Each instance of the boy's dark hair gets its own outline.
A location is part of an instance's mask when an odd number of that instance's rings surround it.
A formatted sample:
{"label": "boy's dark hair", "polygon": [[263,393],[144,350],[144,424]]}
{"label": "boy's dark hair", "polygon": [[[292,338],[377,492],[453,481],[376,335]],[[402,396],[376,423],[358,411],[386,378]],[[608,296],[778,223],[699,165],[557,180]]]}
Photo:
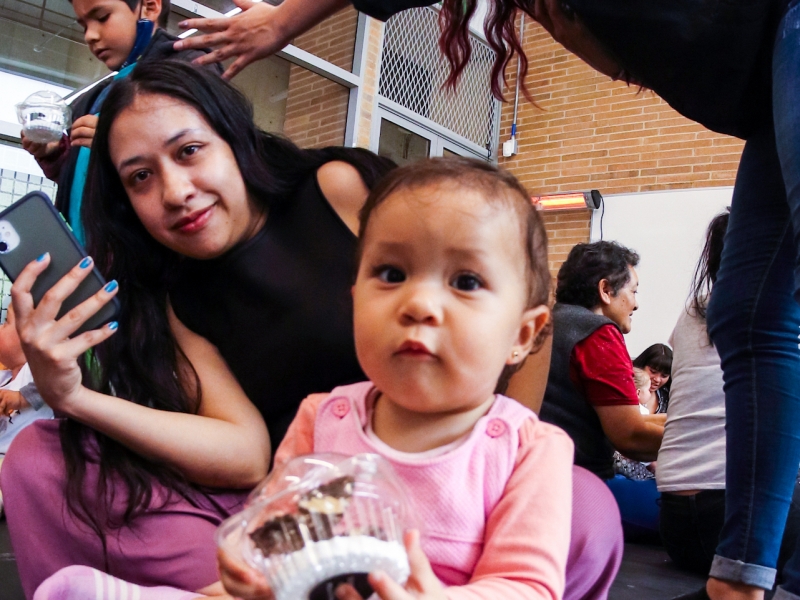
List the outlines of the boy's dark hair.
{"label": "boy's dark hair", "polygon": [[657,371],[667,376],[671,376],[671,372],[673,359],[673,350],[664,344],[658,343],[652,345],[642,352],[633,362],[633,366],[640,369],[647,367],[654,371]]}
{"label": "boy's dark hair", "polygon": [[[526,190],[513,175],[481,160],[459,157],[439,157],[416,162],[390,172],[371,192],[359,214],[360,221],[356,268],[360,262],[365,235],[371,215],[387,198],[398,191],[440,184],[450,184],[457,187],[481,191],[488,202],[495,204],[503,203],[515,210],[521,225],[525,248],[528,294],[526,308],[549,304],[550,278],[547,255],[547,237],[543,223]],[[516,365],[507,365],[500,377],[496,389],[498,393],[504,392],[511,376],[523,363]],[[538,350],[551,330],[549,323],[537,337],[532,353]]]}
{"label": "boy's dark hair", "polygon": [[640,258],[636,252],[615,242],[602,241],[589,244],[579,244],[573,247],[558,273],[555,297],[557,302],[580,306],[591,310],[601,304],[598,288],[599,282],[604,279],[608,281],[614,295],[627,284],[630,278],[629,267],[637,267]]}
{"label": "boy's dark hair", "polygon": [[[157,22],[158,26],[162,28],[166,28],[168,23],[168,19],[171,7],[170,0],[162,0],[162,7]],[[145,0],[122,0],[132,11],[136,11],[137,7]],[[72,4],[73,0],[69,0],[70,4]]]}

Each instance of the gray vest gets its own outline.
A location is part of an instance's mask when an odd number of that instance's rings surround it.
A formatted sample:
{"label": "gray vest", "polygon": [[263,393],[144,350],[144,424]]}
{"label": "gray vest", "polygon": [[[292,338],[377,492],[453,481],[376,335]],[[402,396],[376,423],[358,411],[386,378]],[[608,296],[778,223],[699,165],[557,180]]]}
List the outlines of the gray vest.
{"label": "gray vest", "polygon": [[556,304],[553,310],[553,346],[549,376],[542,407],[539,416],[544,421],[557,425],[567,432],[575,444],[575,464],[584,467],[605,480],[613,477],[613,447],[603,431],[598,415],[593,407],[570,379],[570,360],[574,346],[587,338],[603,325],[616,323],[581,306],[562,304]]}

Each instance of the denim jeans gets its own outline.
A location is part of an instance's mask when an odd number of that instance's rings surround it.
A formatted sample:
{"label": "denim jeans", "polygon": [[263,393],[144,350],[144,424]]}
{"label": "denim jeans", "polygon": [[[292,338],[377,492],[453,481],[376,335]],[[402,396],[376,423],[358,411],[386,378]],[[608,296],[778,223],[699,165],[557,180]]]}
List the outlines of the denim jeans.
{"label": "denim jeans", "polygon": [[[693,495],[687,496],[664,492],[661,496],[660,520],[659,525],[662,542],[669,556],[677,566],[701,575],[707,575],[718,543],[725,516],[725,490],[705,490]],[[800,482],[796,482],[777,564],[778,580],[783,582],[786,563],[793,553],[800,530]]]}
{"label": "denim jeans", "polygon": [[618,474],[613,478],[605,481],[619,506],[624,537],[626,543],[655,537],[658,533],[659,521],[659,507],[660,495],[657,489],[655,479],[643,480],[633,480]]}
{"label": "denim jeans", "polygon": [[[775,577],[775,568],[800,458],[800,351],[797,344],[800,331],[800,306],[797,302],[800,217],[800,8],[796,3],[784,16],[776,36],[773,59],[773,125],[750,138],[745,146],[735,185],[730,220],[720,269],[708,311],[708,329],[720,355],[725,381],[727,449],[725,522],[710,573],[714,577],[770,589]],[[782,597],[800,599],[800,555],[794,555],[786,565]]]}
{"label": "denim jeans", "polygon": [[661,508],[659,526],[662,542],[669,556],[678,567],[702,575],[707,575],[716,549],[724,520],[725,502],[725,490],[706,490],[691,496],[685,496],[664,492],[661,496]]}

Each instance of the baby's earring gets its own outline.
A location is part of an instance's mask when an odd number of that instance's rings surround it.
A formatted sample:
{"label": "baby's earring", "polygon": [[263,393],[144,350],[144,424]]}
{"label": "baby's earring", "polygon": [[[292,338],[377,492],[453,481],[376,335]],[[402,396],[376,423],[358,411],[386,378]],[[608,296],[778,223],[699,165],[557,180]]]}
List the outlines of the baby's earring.
{"label": "baby's earring", "polygon": [[519,356],[519,352],[517,351],[513,351],[512,356],[513,359],[517,359]]}

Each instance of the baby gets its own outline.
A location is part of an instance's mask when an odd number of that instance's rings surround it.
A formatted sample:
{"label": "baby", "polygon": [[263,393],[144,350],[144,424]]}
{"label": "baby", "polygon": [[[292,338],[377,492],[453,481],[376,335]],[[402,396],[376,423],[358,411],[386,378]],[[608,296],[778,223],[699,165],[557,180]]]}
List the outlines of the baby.
{"label": "baby", "polygon": [[[510,377],[542,342],[549,326],[548,294],[550,281],[544,227],[527,194],[514,177],[482,161],[459,159],[432,159],[394,170],[374,189],[361,212],[357,275],[353,290],[355,343],[358,359],[369,380],[305,398],[275,455],[277,467],[302,454],[332,452],[349,455],[370,451],[387,459],[406,488],[424,535],[411,531],[404,536],[412,574],[403,586],[379,571],[369,575],[369,582],[382,600],[562,599],[571,526],[573,442],[562,430],[540,421],[531,410],[502,394]],[[231,596],[247,599],[274,597],[263,575],[220,550],[221,582]],[[81,583],[64,570],[40,586],[35,598],[94,598],[95,580],[124,584],[95,572]],[[188,600],[197,594],[134,586],[143,600]],[[339,600],[362,600],[355,588],[342,584],[334,592]]]}
{"label": "baby", "polygon": [[[539,421],[532,411],[498,393],[542,338],[550,318],[547,303],[549,284],[545,231],[525,191],[513,177],[485,163],[463,159],[435,159],[396,170],[373,191],[361,214],[358,271],[353,291],[356,348],[359,360],[370,381],[306,398],[276,454],[276,465],[308,452],[377,453],[389,460],[406,486],[426,534],[406,536],[412,574],[404,589],[382,573],[372,573],[369,581],[382,599],[409,598],[420,592],[434,598],[560,598],[563,592],[570,523],[572,443],[561,430]],[[222,555],[222,580],[231,595],[252,599],[270,593],[262,577]],[[352,587],[342,585],[336,595],[343,600],[362,598]]]}
{"label": "baby", "polygon": [[651,379],[647,372],[641,369],[634,367],[633,371],[634,381],[640,406],[640,410],[642,414],[655,414],[657,407],[657,399],[655,395],[651,390]]}

